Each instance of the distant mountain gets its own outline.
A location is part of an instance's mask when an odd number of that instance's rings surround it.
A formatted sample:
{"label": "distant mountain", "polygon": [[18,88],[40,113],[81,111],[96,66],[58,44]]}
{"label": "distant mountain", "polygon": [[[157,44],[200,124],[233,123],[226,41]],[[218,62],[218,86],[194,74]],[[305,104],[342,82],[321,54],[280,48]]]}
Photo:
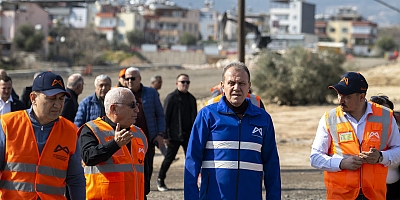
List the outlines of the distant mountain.
{"label": "distant mountain", "polygon": [[[395,24],[400,25],[400,13],[381,4],[374,0],[307,0],[305,1],[316,5],[316,14],[333,14],[338,7],[343,6],[354,6],[358,8],[358,11],[364,18],[372,21],[378,23],[379,26],[386,26]],[[260,13],[263,12],[268,12],[269,8],[270,0],[245,0],[247,11],[245,12],[250,12],[247,10],[252,10],[252,12]],[[214,0],[214,8],[220,12],[223,12],[237,6],[238,0]],[[200,8],[204,5],[204,0],[171,0],[174,2],[183,7]],[[400,0],[380,0],[398,9],[400,9]]]}

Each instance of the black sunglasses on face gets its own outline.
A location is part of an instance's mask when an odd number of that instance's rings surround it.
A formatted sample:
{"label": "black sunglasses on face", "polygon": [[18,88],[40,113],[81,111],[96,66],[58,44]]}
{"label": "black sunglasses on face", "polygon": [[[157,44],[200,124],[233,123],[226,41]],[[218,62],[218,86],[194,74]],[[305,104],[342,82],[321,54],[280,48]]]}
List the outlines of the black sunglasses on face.
{"label": "black sunglasses on face", "polygon": [[133,109],[137,107],[138,107],[139,103],[135,102],[130,103],[132,104],[118,103],[113,103],[115,104],[119,104],[126,105]]}
{"label": "black sunglasses on face", "polygon": [[125,81],[130,81],[128,80],[135,81],[136,77],[127,77],[129,78],[124,78]]}
{"label": "black sunglasses on face", "polygon": [[186,84],[184,83],[189,84],[190,84],[190,81],[178,81],[181,82],[182,84]]}

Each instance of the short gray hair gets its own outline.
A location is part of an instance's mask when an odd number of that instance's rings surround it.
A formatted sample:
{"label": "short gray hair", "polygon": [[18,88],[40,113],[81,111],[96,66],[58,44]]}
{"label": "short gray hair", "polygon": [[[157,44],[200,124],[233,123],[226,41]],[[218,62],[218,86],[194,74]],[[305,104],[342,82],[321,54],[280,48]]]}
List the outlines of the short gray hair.
{"label": "short gray hair", "polygon": [[79,85],[83,83],[83,78],[81,74],[74,74],[70,75],[67,81],[67,87],[70,88],[74,89]]}
{"label": "short gray hair", "polygon": [[248,75],[249,83],[250,81],[250,74],[249,70],[246,65],[242,62],[234,61],[236,62],[229,63],[228,65],[224,67],[222,77],[222,82],[226,81],[225,80],[225,74],[228,69],[232,67],[236,70],[243,70],[241,69],[245,70]]}
{"label": "short gray hair", "polygon": [[108,75],[102,74],[100,75],[99,75],[95,78],[94,85],[96,87],[98,82],[100,81],[107,80],[107,78],[110,82],[111,83],[112,83],[111,79]]}
{"label": "short gray hair", "polygon": [[134,67],[129,67],[128,69],[127,67],[125,74],[127,73],[136,72],[139,74],[140,77],[140,70],[138,68]]}
{"label": "short gray hair", "polygon": [[152,83],[156,81],[158,80],[156,79],[160,79],[163,78],[159,75],[155,75],[150,78],[150,83]]}
{"label": "short gray hair", "polygon": [[112,88],[112,89],[108,91],[104,99],[104,103],[105,111],[106,114],[110,114],[110,106],[113,104],[122,102],[127,93],[131,93],[134,94],[128,88],[122,87],[115,87],[117,88]]}

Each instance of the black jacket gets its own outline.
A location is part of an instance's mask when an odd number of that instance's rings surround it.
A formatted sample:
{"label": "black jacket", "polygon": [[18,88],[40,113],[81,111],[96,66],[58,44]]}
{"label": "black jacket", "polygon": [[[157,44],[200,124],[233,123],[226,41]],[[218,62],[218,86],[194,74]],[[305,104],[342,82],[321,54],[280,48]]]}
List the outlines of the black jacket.
{"label": "black jacket", "polygon": [[32,91],[32,86],[28,86],[24,88],[22,92],[21,99],[24,104],[25,104],[25,108],[28,109],[31,107],[30,94]]}
{"label": "black jacket", "polygon": [[[183,109],[182,100],[180,97],[179,92],[176,88],[176,90],[167,95],[164,101],[164,108],[166,124],[166,133],[164,136],[164,138],[175,141],[184,141],[185,136],[182,130],[182,125],[181,121],[182,113],[186,111]],[[195,120],[197,113],[197,105],[196,100],[194,96],[188,92],[190,100],[191,111],[190,115],[191,117],[190,121],[192,126]],[[190,134],[190,132],[189,132],[185,134]]]}
{"label": "black jacket", "polygon": [[70,98],[66,96],[64,103],[64,107],[62,112],[61,115],[62,116],[72,122],[74,122],[75,117],[78,109],[79,104],[78,101],[78,95],[73,91],[68,88],[67,87],[66,91],[71,94],[71,98]]}
{"label": "black jacket", "polygon": [[14,98],[15,97],[11,97],[13,98],[13,102],[11,104],[11,112],[12,112],[20,110],[25,110],[25,106],[23,102],[19,100]]}

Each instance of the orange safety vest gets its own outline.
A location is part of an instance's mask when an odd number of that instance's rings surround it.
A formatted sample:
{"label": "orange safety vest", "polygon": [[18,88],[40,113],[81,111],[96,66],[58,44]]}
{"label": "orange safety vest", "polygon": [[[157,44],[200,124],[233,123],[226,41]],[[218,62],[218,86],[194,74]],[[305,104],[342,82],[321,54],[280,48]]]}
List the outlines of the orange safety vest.
{"label": "orange safety vest", "polygon": [[[100,199],[115,200],[128,199],[143,200],[145,195],[144,192],[144,160],[147,149],[147,139],[143,132],[136,126],[132,125],[130,130],[134,137],[131,142],[131,154],[126,146],[123,146],[106,161],[94,166],[88,166],[84,165],[84,169],[86,180],[86,198],[94,200]],[[95,119],[85,124],[91,129],[100,144],[103,144],[113,139],[114,139],[115,132],[111,126],[100,118]]]}
{"label": "orange safety vest", "polygon": [[[373,113],[368,116],[365,128],[363,140],[360,147],[359,141],[350,123],[345,117],[340,107],[333,109],[325,114],[327,127],[333,142],[328,150],[328,155],[333,156],[345,157],[353,155],[358,155],[363,151],[369,151],[372,146],[379,150],[387,150],[387,142],[390,137],[391,131],[391,120],[394,112],[389,109],[384,108],[380,105],[373,103],[372,108]],[[324,171],[324,179],[327,190],[327,199],[356,199],[361,188],[366,198],[376,200],[384,200],[386,197],[386,185],[387,167],[381,164],[372,164],[364,163],[358,170],[344,170],[337,172]]]}
{"label": "orange safety vest", "polygon": [[[260,108],[261,104],[261,98],[259,96],[252,94],[248,93],[247,95],[247,99],[248,98],[251,100],[252,104],[253,104]],[[219,95],[216,97],[212,98],[205,103],[205,107],[207,105],[211,105],[211,104],[219,102],[222,96],[223,95]]]}
{"label": "orange safety vest", "polygon": [[5,155],[4,162],[5,166],[1,176],[0,185],[0,199],[36,199],[40,196],[40,199],[65,199],[65,181],[67,174],[69,160],[76,149],[77,136],[76,135],[76,126],[65,118],[60,117],[59,121],[55,122],[43,150],[40,154],[30,119],[27,112],[24,110],[5,114],[1,118],[2,128],[4,131],[6,141],[5,146]]}

